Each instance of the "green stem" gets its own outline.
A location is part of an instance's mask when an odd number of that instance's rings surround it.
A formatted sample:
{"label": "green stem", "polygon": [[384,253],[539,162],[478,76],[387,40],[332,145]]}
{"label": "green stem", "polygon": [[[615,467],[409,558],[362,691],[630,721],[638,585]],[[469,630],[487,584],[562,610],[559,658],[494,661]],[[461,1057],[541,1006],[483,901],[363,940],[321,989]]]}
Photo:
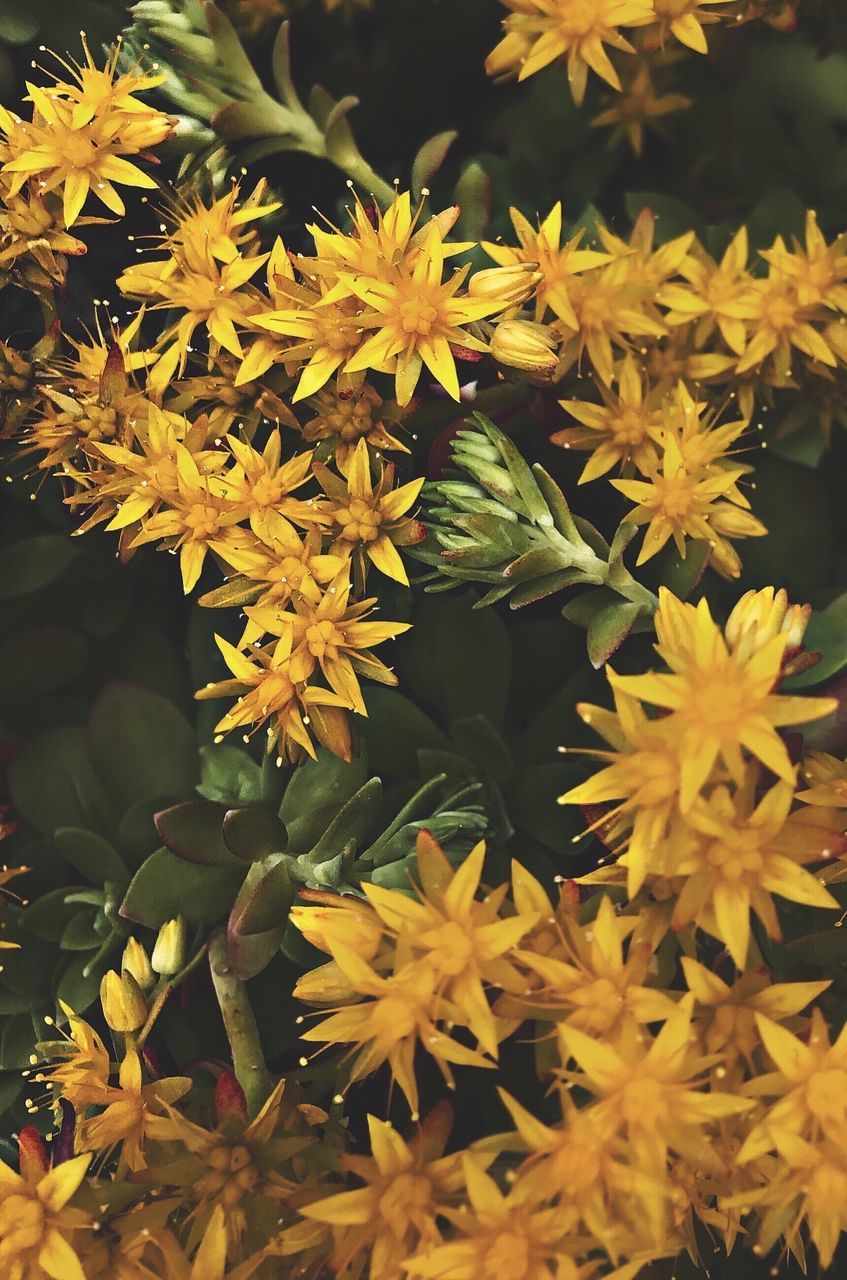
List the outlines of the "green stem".
{"label": "green stem", "polygon": [[257,1024],[244,984],[233,971],[229,955],[225,928],[221,927],[210,937],[208,949],[211,975],[231,1050],[234,1072],[245,1094],[249,1117],[254,1118],[270,1094],[273,1083],[264,1060]]}
{"label": "green stem", "polygon": [[656,595],[628,574],[628,580],[616,581],[611,588],[624,598],[645,607],[651,615],[655,613],[658,607],[658,599]]}
{"label": "green stem", "polygon": [[356,186],[362,191],[373,196],[382,209],[386,208],[392,203],[395,193],[395,189],[377,174],[360,153],[356,152],[344,157],[343,162],[334,160],[332,162],[350,177]]}

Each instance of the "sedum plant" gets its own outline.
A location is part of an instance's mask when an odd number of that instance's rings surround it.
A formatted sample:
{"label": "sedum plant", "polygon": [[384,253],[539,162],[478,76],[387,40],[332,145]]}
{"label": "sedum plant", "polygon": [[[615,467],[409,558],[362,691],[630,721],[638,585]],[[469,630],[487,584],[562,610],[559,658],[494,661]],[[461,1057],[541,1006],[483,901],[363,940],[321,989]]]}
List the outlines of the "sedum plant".
{"label": "sedum plant", "polygon": [[847,241],[842,225],[847,36],[838,4],[819,0],[468,0],[444,22],[412,0],[144,0],[96,17],[79,44],[45,0],[28,17],[0,4],[0,286],[9,319],[0,343],[0,601],[0,1270],[12,1280],[364,1280],[684,1280],[841,1275],[847,1226],[845,955],[847,590],[843,552]]}

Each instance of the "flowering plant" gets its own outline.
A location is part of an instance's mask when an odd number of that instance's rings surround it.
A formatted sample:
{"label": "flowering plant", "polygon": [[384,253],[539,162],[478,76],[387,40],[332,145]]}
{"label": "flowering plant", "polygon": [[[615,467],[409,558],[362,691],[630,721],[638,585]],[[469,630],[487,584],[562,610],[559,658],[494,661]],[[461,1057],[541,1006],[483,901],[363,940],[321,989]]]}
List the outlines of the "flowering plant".
{"label": "flowering plant", "polygon": [[841,547],[847,352],[847,233],[842,229],[847,33],[837,0],[470,0],[449,10],[436,0],[145,0],[93,14],[80,42],[47,0],[26,16],[0,2],[0,291],[8,319],[0,349],[0,442],[2,449],[0,796],[0,1272],[12,1280],[406,1280],[683,1280],[840,1275],[847,1253],[847,1037],[843,964],[847,894],[847,584]]}

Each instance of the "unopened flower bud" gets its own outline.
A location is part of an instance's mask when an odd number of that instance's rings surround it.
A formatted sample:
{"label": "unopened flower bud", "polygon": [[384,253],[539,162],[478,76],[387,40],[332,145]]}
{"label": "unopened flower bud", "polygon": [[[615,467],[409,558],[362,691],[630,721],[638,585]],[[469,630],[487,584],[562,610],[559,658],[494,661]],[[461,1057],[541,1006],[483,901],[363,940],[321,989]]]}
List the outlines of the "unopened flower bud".
{"label": "unopened flower bud", "polygon": [[115,1031],[127,1033],[138,1030],[144,1023],[147,1017],[147,1004],[141,987],[129,971],[124,971],[120,974],[113,970],[109,970],[102,979],[100,989],[100,998],[104,1016],[110,1028]]}
{"label": "unopened flower bud", "polygon": [[181,915],[161,925],[153,951],[151,961],[154,971],[163,976],[172,976],[181,970],[185,963],[185,924]]}
{"label": "unopened flower bud", "polygon": [[122,956],[122,970],[132,975],[143,991],[151,989],[155,984],[156,979],[147,953],[143,945],[132,936],[127,943]]}
{"label": "unopened flower bud", "polygon": [[518,306],[530,296],[535,286],[542,277],[532,263],[517,263],[506,266],[483,269],[475,273],[471,278],[468,285],[469,296],[500,302],[506,307]]}
{"label": "unopened flower bud", "polygon": [[786,635],[786,650],[797,650],[802,645],[812,608],[807,605],[790,605],[786,591],[768,587],[758,591],[749,591],[741,597],[732,611],[726,625],[726,639],[735,651],[743,645],[745,653],[749,658],[777,635]]}
{"label": "unopened flower bud", "polygon": [[532,322],[516,319],[506,319],[496,326],[491,342],[491,353],[496,360],[504,365],[531,373],[537,377],[551,378],[557,365],[556,343],[548,327]]}

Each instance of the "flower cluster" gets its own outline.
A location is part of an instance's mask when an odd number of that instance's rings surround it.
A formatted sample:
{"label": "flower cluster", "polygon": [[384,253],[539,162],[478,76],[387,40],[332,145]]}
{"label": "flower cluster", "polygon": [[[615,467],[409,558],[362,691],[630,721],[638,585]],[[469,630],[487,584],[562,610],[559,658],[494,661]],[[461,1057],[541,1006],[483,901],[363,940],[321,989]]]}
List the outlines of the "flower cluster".
{"label": "flower cluster", "polygon": [[84,253],[87,247],[69,229],[91,219],[79,217],[92,194],[116,217],[125,214],[125,204],[115,185],[155,189],[157,181],[127,157],[153,158],[149,152],[171,133],[172,119],[135,96],[160,84],[165,77],[133,69],[118,76],[119,45],[103,69],[96,67],[83,37],[86,62],[62,64],[68,77],[43,86],[28,84],[28,100],[32,105],[32,118],[27,121],[4,107],[0,113],[0,268],[17,282],[42,291],[65,278],[67,257]]}
{"label": "flower cluster", "polygon": [[574,103],[582,105],[590,71],[618,91],[622,89],[619,69],[623,60],[610,57],[610,52],[631,55],[637,51],[628,36],[641,35],[642,48],[651,51],[663,48],[667,40],[675,40],[686,49],[703,55],[709,52],[704,27],[721,21],[732,24],[762,16],[758,0],[559,0],[502,0],[510,12],[503,20],[504,36],[486,60],[486,71],[495,78],[516,76],[522,81],[555,63],[564,63]]}
{"label": "flower cluster", "polygon": [[646,909],[658,928],[682,930],[692,925],[723,941],[739,970],[749,964],[752,913],[771,939],[781,935],[772,894],[816,908],[836,908],[837,902],[806,866],[836,857],[845,847],[839,831],[820,821],[812,807],[794,807],[797,767],[776,728],[806,723],[825,716],[837,708],[835,700],[777,693],[787,657],[801,644],[807,615],[771,589],[743,596],[721,632],[704,598],[697,606],[682,603],[663,587],[656,619],[657,651],[667,669],[642,675],[607,674],[615,695],[615,712],[583,705],[579,712],[610,744],[602,771],[560,797],[560,802],[599,807],[603,838],[617,855],[613,866],[592,874],[607,883],[622,883],[630,900],[655,902]]}
{"label": "flower cluster", "polygon": [[[602,225],[597,226],[598,249],[586,247],[584,229],[564,238],[562,209],[559,203],[536,228],[515,208],[511,212],[518,244],[486,242],[484,248],[501,267],[531,265],[538,271],[528,313],[512,309],[495,328],[491,349],[499,361],[542,383],[558,383],[587,364],[600,400],[562,399],[559,404],[580,426],[565,426],[550,437],[561,447],[591,452],[580,482],[593,481],[614,469],[624,472],[613,484],[637,505],[626,519],[649,527],[640,558],[645,561],[673,537],[683,555],[686,538],[702,539],[713,546],[712,562],[725,576],[738,577],[741,563],[729,540],[764,534],[738,482],[752,469],[738,457],[755,413],[765,412],[777,393],[803,388],[818,398],[823,431],[830,430],[834,409],[824,407],[847,357],[843,340],[847,318],[847,240],[842,236],[827,244],[812,213],[807,214],[805,243],[788,246],[781,237],[759,255],[768,272],[764,277],[751,270],[747,230],[737,232],[719,262],[710,257],[692,232],[655,247],[656,220],[645,210],[626,242]],[[728,403],[738,405],[736,420],[722,422]]]}

